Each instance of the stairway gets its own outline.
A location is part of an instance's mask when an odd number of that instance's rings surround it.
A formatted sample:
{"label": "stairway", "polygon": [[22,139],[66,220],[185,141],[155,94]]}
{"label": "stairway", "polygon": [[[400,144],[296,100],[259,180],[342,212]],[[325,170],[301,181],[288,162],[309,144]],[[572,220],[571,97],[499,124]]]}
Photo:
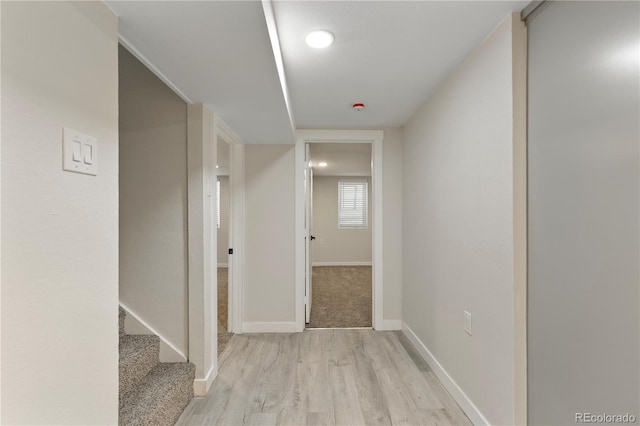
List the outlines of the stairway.
{"label": "stairway", "polygon": [[119,426],[157,426],[173,426],[193,396],[193,384],[195,376],[195,366],[189,362],[175,363],[159,363],[159,337],[155,335],[127,335],[124,329],[125,311],[120,307],[119,319]]}

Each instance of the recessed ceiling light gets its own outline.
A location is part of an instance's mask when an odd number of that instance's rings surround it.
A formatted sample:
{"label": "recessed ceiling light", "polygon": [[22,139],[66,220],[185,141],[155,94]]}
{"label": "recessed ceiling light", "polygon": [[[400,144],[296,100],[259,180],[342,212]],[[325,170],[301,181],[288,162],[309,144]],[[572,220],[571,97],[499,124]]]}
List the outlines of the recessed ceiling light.
{"label": "recessed ceiling light", "polygon": [[311,47],[316,48],[325,48],[333,44],[334,40],[333,34],[328,31],[324,30],[316,30],[307,34],[305,40],[307,44]]}
{"label": "recessed ceiling light", "polygon": [[327,167],[327,163],[325,162],[321,162],[317,164],[319,165],[317,166],[322,167]]}

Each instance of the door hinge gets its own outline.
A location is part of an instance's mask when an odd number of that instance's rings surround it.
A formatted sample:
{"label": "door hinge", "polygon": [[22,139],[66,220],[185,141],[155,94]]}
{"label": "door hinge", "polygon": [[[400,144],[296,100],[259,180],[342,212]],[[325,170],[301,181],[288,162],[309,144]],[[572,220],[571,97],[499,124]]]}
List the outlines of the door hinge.
{"label": "door hinge", "polygon": [[304,301],[305,304],[308,304],[309,302],[309,300],[307,296],[305,296]]}
{"label": "door hinge", "polygon": [[231,255],[233,254],[233,248],[229,248],[228,250],[228,254]]}

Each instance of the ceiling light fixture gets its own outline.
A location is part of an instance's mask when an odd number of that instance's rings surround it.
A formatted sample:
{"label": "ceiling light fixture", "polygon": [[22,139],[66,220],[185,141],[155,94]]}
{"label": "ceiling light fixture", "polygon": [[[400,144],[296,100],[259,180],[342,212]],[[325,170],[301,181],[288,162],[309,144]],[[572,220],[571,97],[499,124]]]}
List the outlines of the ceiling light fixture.
{"label": "ceiling light fixture", "polygon": [[331,32],[324,30],[315,30],[307,34],[305,38],[306,43],[311,47],[320,49],[328,47],[333,44],[334,40],[334,36]]}
{"label": "ceiling light fixture", "polygon": [[327,167],[327,163],[325,162],[321,162],[317,164],[319,165],[317,166],[322,167]]}

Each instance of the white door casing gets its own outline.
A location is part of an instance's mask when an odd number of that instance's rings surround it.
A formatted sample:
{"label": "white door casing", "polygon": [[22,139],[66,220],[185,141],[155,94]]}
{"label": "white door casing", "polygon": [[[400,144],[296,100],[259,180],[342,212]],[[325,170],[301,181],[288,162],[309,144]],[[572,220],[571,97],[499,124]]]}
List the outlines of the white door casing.
{"label": "white door casing", "polygon": [[385,329],[383,318],[383,267],[382,166],[382,145],[384,132],[380,130],[309,130],[296,130],[295,165],[295,313],[296,331],[303,331],[305,327],[306,263],[306,247],[305,238],[307,234],[305,222],[306,218],[305,205],[306,201],[305,190],[305,171],[308,166],[306,159],[306,144],[311,143],[368,143],[372,145],[372,216],[371,221],[373,241],[372,248],[373,295],[372,300],[373,314],[372,323],[374,329],[380,330]]}

